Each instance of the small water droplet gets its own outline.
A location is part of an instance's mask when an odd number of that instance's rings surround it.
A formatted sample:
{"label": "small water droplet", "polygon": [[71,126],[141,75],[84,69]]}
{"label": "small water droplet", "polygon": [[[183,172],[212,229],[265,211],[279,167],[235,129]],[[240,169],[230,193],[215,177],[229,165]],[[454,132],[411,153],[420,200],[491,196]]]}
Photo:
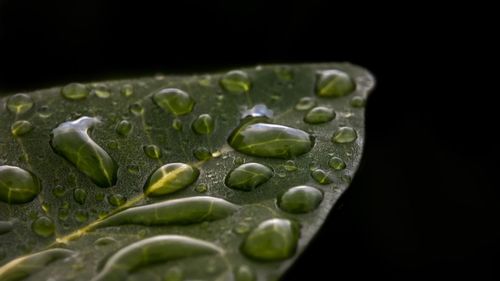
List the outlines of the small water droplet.
{"label": "small water droplet", "polygon": [[221,79],[220,82],[220,86],[225,90],[229,92],[235,93],[239,93],[248,92],[251,86],[250,78],[248,76],[246,72],[239,70],[228,71]]}
{"label": "small water droplet", "polygon": [[365,99],[359,96],[357,96],[352,98],[350,103],[352,107],[359,108],[364,107],[365,105]]}
{"label": "small water droplet", "polygon": [[91,90],[91,94],[92,94],[100,98],[101,98],[105,99],[110,97],[111,96],[111,92],[107,86],[103,85],[97,85]]}
{"label": "small water droplet", "polygon": [[74,200],[78,203],[83,205],[85,203],[87,196],[87,191],[84,189],[80,188],[76,188],[73,193]]}
{"label": "small water droplet", "polygon": [[153,159],[157,159],[161,158],[162,154],[162,152],[160,148],[158,146],[151,144],[152,145],[147,145],[143,147],[144,152],[149,158]]}
{"label": "small water droplet", "polygon": [[198,134],[202,134],[206,135],[212,133],[212,132],[214,128],[214,121],[212,117],[208,114],[203,114],[199,116],[198,116],[193,123],[192,126],[193,131]]}
{"label": "small water droplet", "polygon": [[33,126],[29,121],[23,120],[17,120],[19,121],[15,121],[11,126],[11,131],[12,135],[18,137],[24,135],[28,133],[33,130]]}
{"label": "small water droplet", "polygon": [[337,97],[344,96],[351,93],[355,90],[356,86],[354,82],[350,76],[346,73],[339,70],[334,69],[330,70],[326,70],[318,73],[316,88],[316,92],[319,96],[324,97]]}
{"label": "small water droplet", "polygon": [[250,225],[246,222],[240,222],[234,227],[233,231],[238,234],[244,234],[249,232],[251,228],[250,229]]}
{"label": "small water droplet", "polygon": [[140,170],[139,166],[134,164],[130,164],[127,167],[127,171],[131,174],[135,174],[133,175],[139,174]]}
{"label": "small water droplet", "polygon": [[105,196],[106,195],[102,192],[97,192],[95,195],[95,200],[99,202],[104,200]]}
{"label": "small water droplet", "polygon": [[304,111],[309,110],[315,106],[316,104],[316,102],[314,98],[310,97],[304,97],[300,99],[295,106],[295,109],[300,111]]}
{"label": "small water droplet", "polygon": [[255,281],[256,279],[255,273],[253,271],[249,266],[245,265],[239,265],[235,270],[235,281]]}
{"label": "small water droplet", "polygon": [[204,193],[208,191],[208,187],[207,184],[203,183],[200,184],[199,184],[195,187],[195,191],[199,193]]}
{"label": "small water droplet", "polygon": [[282,67],[278,67],[274,70],[277,75],[279,79],[286,81],[290,81],[294,79],[294,73],[291,67],[281,66]]}
{"label": "small water droplet", "polygon": [[127,199],[127,198],[120,194],[113,194],[107,197],[107,199],[109,204],[116,207],[121,206],[126,203]]}
{"label": "small water droplet", "polygon": [[298,169],[296,163],[292,160],[287,160],[285,163],[284,167],[286,171],[291,172],[296,171]]}
{"label": "small water droplet", "polygon": [[312,169],[311,175],[314,180],[320,184],[324,185],[328,184],[332,182],[332,180],[328,174],[324,170],[320,169],[314,169],[313,171]]}
{"label": "small water droplet", "polygon": [[188,93],[179,89],[173,88],[166,88],[160,90],[153,95],[153,100],[155,104],[166,111],[178,116],[184,115],[190,113],[193,109],[195,102]]}
{"label": "small water droplet", "polygon": [[193,150],[193,154],[195,157],[197,159],[201,161],[207,160],[213,157],[212,156],[211,152],[206,148],[204,147],[198,147]]}
{"label": "small water droplet", "polygon": [[307,186],[298,186],[288,189],[284,194],[279,197],[278,202],[278,206],[283,210],[287,212],[296,214],[307,213],[312,211],[316,209],[323,199],[323,195],[321,191],[313,187]]}
{"label": "small water droplet", "polygon": [[274,113],[273,111],[268,108],[265,104],[257,104],[251,108],[243,111],[241,119],[244,119],[248,117],[252,117],[256,118],[257,117],[261,117],[272,118]]}
{"label": "small water droplet", "polygon": [[116,133],[122,136],[126,136],[132,131],[133,127],[133,126],[130,122],[126,120],[121,120],[117,125],[115,131],[116,129]]}
{"label": "small water droplet", "polygon": [[104,246],[117,243],[117,242],[114,238],[110,237],[102,237],[94,241],[94,245],[99,246]]}
{"label": "small water droplet", "polygon": [[340,127],[334,134],[332,138],[332,141],[336,143],[350,143],[356,140],[357,138],[357,134],[355,130],[351,127]]}
{"label": "small water droplet", "polygon": [[269,167],[258,163],[247,163],[237,167],[231,171],[226,178],[225,181],[226,186],[233,189],[244,191],[250,191],[268,181],[274,174],[273,170]]}
{"label": "small water droplet", "polygon": [[141,116],[144,112],[144,108],[141,104],[137,103],[134,103],[129,106],[129,110],[133,115],[137,116]]}
{"label": "small water droplet", "polygon": [[182,163],[171,163],[163,166],[154,171],[148,179],[144,188],[144,192],[145,192],[147,196],[159,196],[171,193],[184,188],[190,185],[197,180],[199,174],[199,170],[192,166]]}
{"label": "small water droplet", "polygon": [[45,238],[53,235],[55,231],[55,225],[52,219],[48,217],[44,216],[42,216],[38,218],[31,224],[32,229],[37,235]]}
{"label": "small water droplet", "polygon": [[182,130],[183,126],[182,121],[178,118],[174,118],[172,122],[172,126],[175,130],[180,131]]}
{"label": "small water droplet", "polygon": [[59,207],[58,216],[59,220],[64,221],[66,221],[69,215],[69,210],[70,209],[66,208],[61,207],[60,209]]}
{"label": "small water droplet", "polygon": [[88,87],[86,85],[78,83],[72,83],[65,86],[61,89],[61,93],[63,97],[69,100],[80,100],[84,99],[89,95],[90,91]]}
{"label": "small water droplet", "polygon": [[308,112],[304,118],[304,122],[311,124],[319,124],[328,122],[334,119],[336,115],[335,111],[332,108],[321,106],[312,109]]}
{"label": "small water droplet", "polygon": [[75,212],[75,217],[76,221],[82,223],[87,221],[88,219],[88,212],[80,209]]}
{"label": "small water droplet", "polygon": [[134,93],[134,89],[133,85],[129,84],[125,84],[121,87],[120,92],[121,94],[126,97],[130,97]]}
{"label": "small water droplet", "polygon": [[0,201],[13,204],[18,204],[30,202],[40,193],[41,188],[39,179],[32,173],[26,170],[13,166],[4,165],[0,167]]}
{"label": "small water droplet", "polygon": [[39,107],[38,112],[38,116],[41,118],[48,118],[52,115],[52,111],[51,113],[50,110],[48,106],[44,105],[44,106]]}
{"label": "small water droplet", "polygon": [[341,178],[342,181],[346,183],[351,183],[352,181],[352,177],[349,175],[342,175]]}
{"label": "small water droplet", "polygon": [[342,170],[346,168],[346,164],[341,158],[337,157],[333,157],[328,161],[328,165],[335,170]]}
{"label": "small water droplet", "polygon": [[28,95],[26,94],[16,94],[12,96],[7,100],[7,109],[11,112],[17,114],[21,114],[28,111],[33,107],[34,103],[33,99]]}

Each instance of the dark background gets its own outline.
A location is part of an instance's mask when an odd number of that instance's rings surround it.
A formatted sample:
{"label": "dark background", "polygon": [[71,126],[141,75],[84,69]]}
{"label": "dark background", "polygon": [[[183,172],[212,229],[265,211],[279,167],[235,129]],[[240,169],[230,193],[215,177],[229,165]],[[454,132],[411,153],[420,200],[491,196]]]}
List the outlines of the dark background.
{"label": "dark background", "polygon": [[264,63],[348,61],[364,66],[375,74],[378,84],[368,103],[365,152],[361,167],[352,184],[328,219],[317,237],[283,280],[358,280],[362,278],[393,280],[450,280],[455,279],[500,280],[500,190],[495,177],[497,148],[495,118],[498,79],[483,64],[493,64],[489,51],[496,49],[490,42],[494,36],[492,17],[468,3],[465,7],[450,5],[442,8],[421,2],[412,4],[370,5],[355,2],[351,7],[340,1],[290,1],[279,3],[248,1],[206,1],[202,4],[189,1],[169,1],[161,4],[144,1],[128,4],[118,1],[44,1],[0,0],[0,93],[7,94],[74,82],[149,75],[158,72],[168,73],[199,72]]}

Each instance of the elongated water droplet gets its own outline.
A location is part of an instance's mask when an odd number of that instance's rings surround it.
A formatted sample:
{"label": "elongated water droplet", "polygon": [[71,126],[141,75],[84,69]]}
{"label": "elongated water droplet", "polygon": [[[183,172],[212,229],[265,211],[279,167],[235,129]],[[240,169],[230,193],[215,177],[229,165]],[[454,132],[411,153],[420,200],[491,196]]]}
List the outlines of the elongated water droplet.
{"label": "elongated water droplet", "polygon": [[349,143],[355,141],[357,138],[357,134],[355,130],[351,127],[340,127],[334,134],[332,138],[332,141],[336,143]]}
{"label": "elongated water droplet", "polygon": [[12,135],[17,137],[20,136],[24,135],[28,133],[33,130],[33,124],[32,126],[31,122],[24,120],[17,120],[19,121],[15,121],[11,126],[11,131]]}
{"label": "elongated water droplet", "polygon": [[310,97],[302,97],[295,106],[295,109],[300,111],[304,111],[309,110],[315,106],[316,104],[316,102],[314,98]]}
{"label": "elongated water droplet", "polygon": [[214,121],[212,117],[208,114],[203,114],[199,116],[198,116],[193,123],[192,126],[193,131],[197,133],[198,134],[202,134],[206,135],[212,133],[212,132],[214,128]]}
{"label": "elongated water droplet", "polygon": [[356,86],[354,82],[350,76],[346,73],[339,70],[334,69],[332,70],[327,70],[323,71],[318,74],[318,78],[316,86],[316,92],[319,96],[326,97],[337,97],[344,96],[351,93],[355,90]]}
{"label": "elongated water droplet", "polygon": [[320,106],[321,107],[316,107],[312,109],[308,112],[304,118],[304,122],[311,124],[319,124],[328,122],[334,119],[336,115],[335,111],[332,108]]}
{"label": "elongated water droplet", "polygon": [[301,155],[310,151],[314,144],[314,140],[312,136],[301,130],[285,126],[265,123],[244,123],[234,130],[231,134],[228,140],[231,147],[240,152],[254,156],[276,158],[292,158]]}
{"label": "elongated water droplet", "polygon": [[115,131],[116,129],[117,134],[121,135],[122,136],[127,136],[132,131],[133,127],[133,126],[130,122],[126,120],[121,120],[117,125]]}
{"label": "elongated water droplet", "polygon": [[299,228],[297,224],[285,219],[271,219],[261,223],[254,229],[250,233],[243,242],[241,249],[244,254],[250,258],[261,261],[277,261],[287,259],[294,255],[298,241],[299,235]]}
{"label": "elongated water droplet", "polygon": [[147,196],[159,196],[171,193],[184,188],[190,185],[195,181],[196,181],[199,175],[199,170],[192,166],[182,163],[171,163],[163,166],[157,169],[149,178],[144,188],[144,191]]}
{"label": "elongated water droplet", "polygon": [[207,148],[203,147],[198,147],[193,150],[193,154],[195,157],[197,159],[201,161],[207,160],[211,158],[212,158],[212,154]]}
{"label": "elongated water droplet", "polygon": [[320,184],[324,185],[328,184],[332,182],[332,180],[328,174],[328,173],[321,169],[314,169],[311,171],[311,175],[314,180]]}
{"label": "elongated water droplet", "polygon": [[48,237],[53,235],[55,230],[55,225],[52,219],[48,217],[44,216],[37,218],[32,224],[32,230],[38,235],[42,237]]}
{"label": "elongated water droplet", "polygon": [[321,191],[313,187],[307,186],[296,186],[286,191],[278,200],[278,204],[281,209],[287,212],[297,214],[303,213],[307,213],[316,209],[323,199],[323,195]]}
{"label": "elongated water droplet", "polygon": [[235,281],[255,281],[256,279],[255,274],[249,266],[245,265],[240,265],[242,266],[237,267],[235,271]]}
{"label": "elongated water droplet", "polygon": [[101,98],[105,99],[110,97],[111,96],[111,92],[108,87],[107,87],[104,85],[98,85],[93,89],[91,90],[91,94],[92,94],[100,98]]}
{"label": "elongated water droplet", "polygon": [[76,188],[73,193],[73,196],[76,202],[80,204],[84,204],[86,200],[87,196],[87,191],[81,188]]}
{"label": "elongated water droplet", "polygon": [[7,203],[20,204],[30,202],[40,193],[41,187],[39,179],[32,173],[26,170],[13,166],[4,165],[0,167],[0,200]]}
{"label": "elongated water droplet", "polygon": [[34,103],[33,99],[28,95],[26,94],[16,94],[12,96],[7,100],[7,109],[11,112],[17,114],[21,114],[28,111],[29,110],[33,107]]}
{"label": "elongated water droplet", "polygon": [[158,146],[151,144],[152,145],[147,145],[143,147],[144,152],[149,158],[153,159],[157,159],[161,158],[162,154],[162,152],[160,148]]}
{"label": "elongated water droplet", "polygon": [[250,191],[266,182],[274,175],[273,171],[270,167],[257,163],[248,163],[241,165],[231,171],[226,178],[225,181],[226,186],[233,189],[245,191]]}
{"label": "elongated water droplet", "polygon": [[359,96],[357,96],[352,98],[350,103],[352,107],[359,108],[364,107],[365,105],[365,99]]}
{"label": "elongated water droplet", "polygon": [[249,91],[251,86],[250,78],[248,76],[246,72],[239,70],[230,71],[223,76],[220,81],[220,84],[223,89],[229,92],[236,93],[241,93]]}
{"label": "elongated water droplet", "polygon": [[173,88],[167,88],[160,90],[153,95],[153,100],[158,106],[166,111],[178,116],[184,115],[190,113],[193,109],[195,102],[189,94],[179,89]]}
{"label": "elongated water droplet", "polygon": [[13,226],[12,222],[6,221],[0,221],[0,235],[10,232],[12,230]]}
{"label": "elongated water droplet", "polygon": [[90,91],[88,87],[86,85],[78,83],[72,83],[65,86],[61,89],[61,93],[63,97],[69,100],[80,100],[84,99],[89,95]]}
{"label": "elongated water droplet", "polygon": [[99,274],[91,280],[96,281],[126,280],[130,272],[135,271],[144,266],[190,257],[194,257],[204,255],[217,255],[222,254],[223,250],[215,245],[205,241],[192,238],[186,236],[170,235],[161,235],[152,237],[136,242],[121,249],[110,257]]}
{"label": "elongated water droplet", "polygon": [[99,223],[96,227],[105,227],[129,224],[150,225],[183,225],[217,220],[225,218],[234,213],[239,207],[225,200],[213,197],[203,196],[194,197],[179,199],[165,201],[137,207],[130,208],[113,215]]}
{"label": "elongated water droplet", "polygon": [[64,122],[52,131],[50,144],[54,151],[76,166],[77,169],[86,175],[97,185],[101,187],[109,187],[116,184],[118,166],[108,153],[92,140],[88,134],[89,129],[100,122],[97,118],[82,117],[75,121]]}
{"label": "elongated water droplet", "polygon": [[341,158],[337,157],[333,157],[328,161],[328,165],[335,170],[342,170],[346,168],[346,164]]}
{"label": "elongated water droplet", "polygon": [[108,197],[108,203],[113,206],[117,206],[115,207],[121,206],[126,203],[127,199],[127,198],[120,194],[113,194],[109,196]]}

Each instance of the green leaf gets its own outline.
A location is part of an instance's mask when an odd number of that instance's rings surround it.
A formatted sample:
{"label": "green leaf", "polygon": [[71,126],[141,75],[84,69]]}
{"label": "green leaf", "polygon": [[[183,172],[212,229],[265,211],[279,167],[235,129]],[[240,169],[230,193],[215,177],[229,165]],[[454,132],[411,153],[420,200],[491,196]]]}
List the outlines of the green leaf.
{"label": "green leaf", "polygon": [[374,78],[365,70],[349,63],[260,66],[221,73],[189,76],[158,76],[151,78],[83,84],[76,83],[26,94],[17,94],[0,99],[0,280],[238,280],[276,280],[289,268],[314,236],[340,195],[348,186],[359,164],[364,136],[364,107],[367,96],[374,86]]}

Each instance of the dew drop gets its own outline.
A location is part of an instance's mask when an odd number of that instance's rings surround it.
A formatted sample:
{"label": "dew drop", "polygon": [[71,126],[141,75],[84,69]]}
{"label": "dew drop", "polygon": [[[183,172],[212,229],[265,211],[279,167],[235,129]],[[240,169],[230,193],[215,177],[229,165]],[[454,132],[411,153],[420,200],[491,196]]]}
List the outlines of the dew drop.
{"label": "dew drop", "polygon": [[56,197],[58,198],[62,197],[65,193],[65,189],[64,187],[60,185],[56,185],[52,190],[52,194]]}
{"label": "dew drop", "polygon": [[349,94],[355,90],[356,86],[354,82],[350,76],[346,73],[339,70],[334,69],[330,70],[326,70],[318,73],[318,78],[316,86],[316,91],[319,96],[324,97],[340,97]]}
{"label": "dew drop", "polygon": [[242,266],[238,266],[235,271],[235,281],[255,281],[256,279],[255,273],[253,271],[249,266],[245,265],[240,265]]}
{"label": "dew drop", "polygon": [[128,165],[127,166],[127,170],[129,173],[134,175],[139,174],[140,170],[139,166],[134,164],[130,164]]}
{"label": "dew drop", "polygon": [[261,261],[276,261],[288,259],[294,255],[297,246],[299,235],[299,228],[297,224],[285,219],[271,219],[263,222],[250,232],[244,241],[241,248],[242,252],[250,258]]}
{"label": "dew drop", "polygon": [[207,148],[203,147],[198,147],[193,150],[193,154],[197,160],[204,161],[209,159],[212,158],[212,154]]}
{"label": "dew drop", "polygon": [[316,104],[316,102],[314,98],[310,97],[304,97],[300,99],[295,106],[295,109],[299,111],[305,111],[309,110],[315,106]]}
{"label": "dew drop", "polygon": [[192,125],[192,128],[195,133],[203,135],[206,135],[211,134],[214,128],[214,121],[212,117],[208,114],[202,114],[196,118]]}
{"label": "dew drop", "polygon": [[19,121],[15,121],[11,126],[11,132],[13,136],[18,137],[26,134],[32,131],[33,127],[32,123],[28,121],[24,120],[17,120]]}
{"label": "dew drop", "polygon": [[102,192],[97,192],[95,195],[95,200],[99,202],[104,200],[105,196],[106,195]]}
{"label": "dew drop", "polygon": [[132,96],[134,92],[134,88],[133,85],[129,84],[125,84],[121,87],[120,92],[123,96],[128,97]]}
{"label": "dew drop", "polygon": [[364,98],[359,96],[357,96],[352,98],[350,103],[352,107],[359,108],[364,107],[366,102]]}
{"label": "dew drop", "polygon": [[85,203],[87,196],[87,191],[81,188],[76,188],[73,193],[74,200],[78,203],[82,205]]}
{"label": "dew drop", "polygon": [[46,119],[44,118],[48,118],[52,115],[52,111],[51,113],[50,110],[48,106],[41,106],[38,110],[38,116],[41,118]]}
{"label": "dew drop", "polygon": [[341,158],[337,157],[333,157],[328,161],[328,165],[335,170],[342,170],[346,168],[346,164]]}
{"label": "dew drop", "polygon": [[53,235],[55,231],[55,225],[52,219],[49,219],[51,218],[45,216],[41,216],[34,221],[31,226],[33,231],[39,236],[40,236],[45,238]]}
{"label": "dew drop", "polygon": [[287,160],[284,165],[285,170],[289,172],[292,172],[297,170],[298,169],[296,163],[292,160]]}
{"label": "dew drop", "polygon": [[147,145],[143,147],[144,152],[149,158],[153,159],[157,159],[161,158],[162,154],[162,152],[160,148],[158,146],[151,144],[152,145]]}
{"label": "dew drop", "polygon": [[12,222],[6,221],[0,221],[0,235],[10,232],[13,228],[13,226]]}
{"label": "dew drop", "polygon": [[298,186],[288,189],[284,194],[279,197],[278,202],[279,207],[283,210],[287,212],[296,214],[307,213],[312,211],[316,209],[323,199],[323,195],[321,191],[313,187],[307,186]]}
{"label": "dew drop", "polygon": [[90,93],[100,98],[106,99],[110,97],[111,96],[111,92],[108,87],[107,87],[103,85],[99,85],[92,89]]}
{"label": "dew drop", "polygon": [[237,93],[249,92],[251,85],[250,79],[246,72],[239,70],[228,71],[221,79],[220,82],[221,87],[228,92]]}
{"label": "dew drop", "polygon": [[121,120],[117,125],[115,129],[117,134],[122,136],[126,136],[129,135],[133,128],[133,126],[130,122],[126,120]]}
{"label": "dew drop", "polygon": [[99,246],[104,246],[117,243],[117,242],[114,238],[110,237],[102,237],[94,241],[94,245]]}
{"label": "dew drop", "polygon": [[350,143],[356,140],[357,138],[357,134],[355,130],[351,127],[340,127],[334,134],[332,138],[332,141],[336,143]]}
{"label": "dew drop", "polygon": [[314,180],[320,184],[324,185],[328,184],[332,182],[332,180],[328,174],[324,170],[320,169],[315,169],[311,171],[311,176]]}
{"label": "dew drop", "polygon": [[197,180],[199,173],[198,169],[190,165],[182,163],[170,163],[159,168],[154,172],[151,175],[148,179],[144,188],[145,194],[150,197],[159,196],[171,193],[184,188],[190,185]]}
{"label": "dew drop", "polygon": [[69,215],[69,209],[67,208],[59,208],[58,215],[59,220],[64,221],[66,221]]}
{"label": "dew drop", "polygon": [[33,107],[34,103],[33,99],[28,95],[26,94],[16,94],[12,96],[7,100],[7,109],[11,112],[17,114],[21,114],[28,111],[29,110]]}
{"label": "dew drop", "polygon": [[65,86],[61,89],[61,93],[63,97],[69,100],[80,100],[84,99],[89,95],[90,91],[88,87],[86,85],[78,83],[72,83]]}
{"label": "dew drop", "polygon": [[144,108],[141,104],[137,103],[136,103],[129,105],[129,110],[133,115],[137,116],[141,116],[144,112]]}
{"label": "dew drop", "polygon": [[248,117],[252,117],[256,118],[257,117],[261,117],[272,118],[274,114],[274,112],[268,108],[265,104],[257,104],[251,108],[243,111],[242,114],[241,119],[244,119]]}
{"label": "dew drop", "polygon": [[246,222],[241,222],[237,224],[233,230],[235,233],[240,234],[244,234],[249,232],[251,228],[250,229],[250,225]]}
{"label": "dew drop", "polygon": [[126,203],[127,199],[127,198],[120,194],[113,194],[107,197],[107,199],[109,204],[116,207],[121,206]]}
{"label": "dew drop", "polygon": [[179,89],[173,88],[167,88],[160,90],[153,95],[153,100],[155,104],[166,111],[178,116],[184,115],[190,113],[193,109],[195,102],[189,94]]}
{"label": "dew drop", "polygon": [[237,167],[230,172],[226,178],[225,181],[226,186],[232,189],[244,191],[250,191],[268,181],[274,174],[273,170],[269,167],[262,164],[256,163],[247,163]]}
{"label": "dew drop", "polygon": [[319,124],[328,122],[332,120],[336,117],[336,113],[335,112],[332,108],[321,106],[312,109],[305,115],[304,120],[306,123],[313,124]]}
{"label": "dew drop", "polygon": [[75,217],[76,221],[82,223],[87,221],[88,219],[88,212],[84,210],[77,210],[75,213]]}
{"label": "dew drop", "polygon": [[172,122],[172,126],[175,130],[180,131],[182,130],[183,126],[182,121],[178,118],[174,118]]}
{"label": "dew drop", "polygon": [[30,202],[40,193],[41,187],[39,179],[32,173],[26,170],[13,166],[4,165],[0,167],[0,201],[12,204],[18,204]]}

